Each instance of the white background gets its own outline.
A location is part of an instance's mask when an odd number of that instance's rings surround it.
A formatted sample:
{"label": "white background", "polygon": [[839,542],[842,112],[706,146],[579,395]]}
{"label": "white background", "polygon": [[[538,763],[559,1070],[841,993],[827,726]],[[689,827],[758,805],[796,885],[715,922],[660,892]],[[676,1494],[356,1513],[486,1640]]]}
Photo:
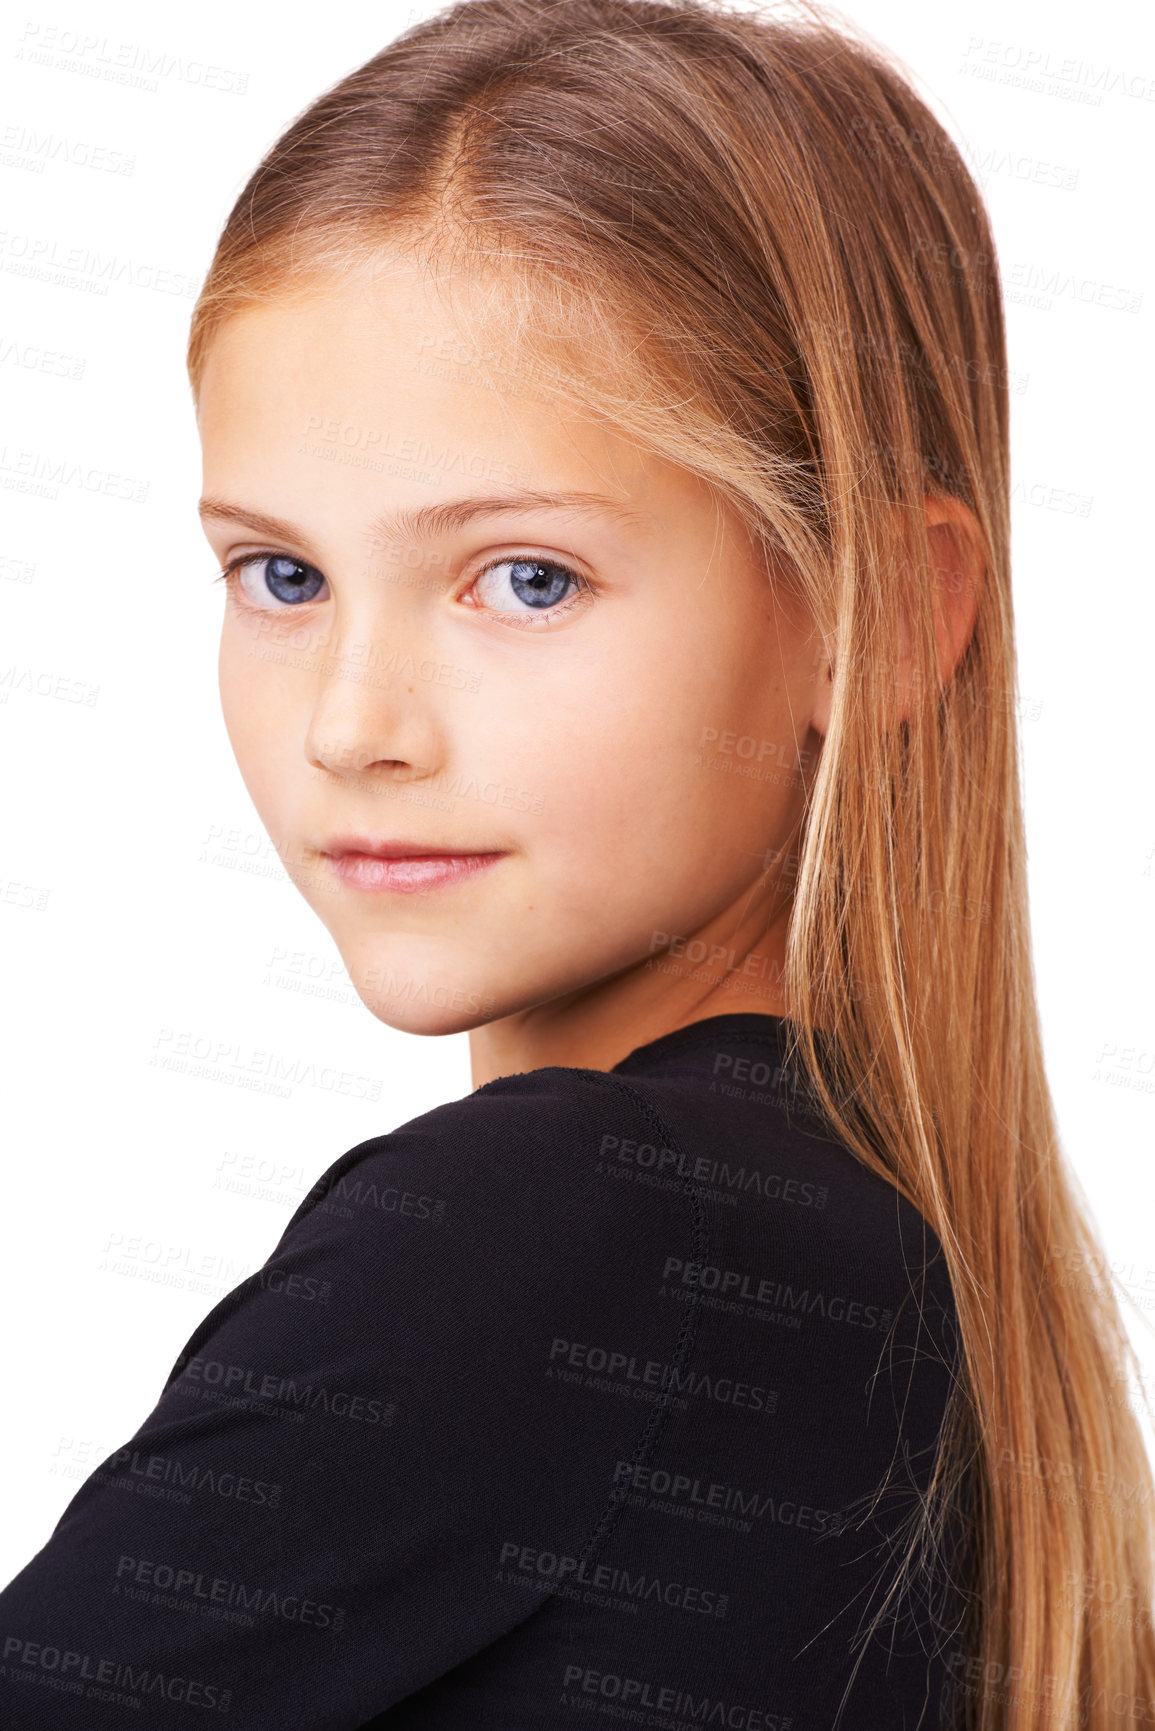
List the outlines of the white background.
{"label": "white background", "polygon": [[[3,106],[0,364],[0,713],[5,822],[0,852],[5,1158],[2,1297],[6,1344],[1,1581],[43,1544],[81,1479],[142,1423],[186,1339],[216,1301],[267,1258],[302,1194],[346,1149],[470,1088],[467,1036],[428,1041],[383,1027],[356,1000],[328,935],[286,879],[248,801],[219,718],[215,661],[221,590],[195,518],[200,462],[183,356],[192,301],[231,203],[263,152],[295,114],[427,8],[205,0],[181,16],[123,0],[86,0],[13,15],[0,36]],[[1155,1010],[1150,983],[1155,886],[1151,653],[1155,612],[1148,547],[1152,314],[1150,186],[1155,115],[1155,42],[1130,6],[995,0],[944,10],[919,0],[855,0],[848,13],[904,59],[977,170],[992,212],[1008,295],[1013,418],[1015,574],[1033,923],[1047,1056],[1064,1142],[1136,1315],[1133,1333],[1154,1376],[1155,1251]],[[222,1047],[231,1075],[258,1052],[352,1075],[349,1093],[300,1080],[284,1098],[155,1067],[183,1039]],[[138,501],[63,483],[28,493],[20,477],[60,464],[138,482]],[[177,62],[148,89],[106,77],[125,49],[131,62]]]}

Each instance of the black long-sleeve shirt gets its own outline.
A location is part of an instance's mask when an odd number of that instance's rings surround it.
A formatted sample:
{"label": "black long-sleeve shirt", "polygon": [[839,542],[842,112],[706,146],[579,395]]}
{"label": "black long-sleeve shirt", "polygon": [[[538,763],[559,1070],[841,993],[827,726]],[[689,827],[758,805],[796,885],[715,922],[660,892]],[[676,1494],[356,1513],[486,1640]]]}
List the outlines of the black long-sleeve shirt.
{"label": "black long-sleeve shirt", "polygon": [[[784,1066],[784,1023],[757,1013],[717,1015],[638,1047],[610,1072],[553,1066],[501,1078],[351,1149],[328,1170],[292,1217],[270,1259],[211,1309],[181,1353],[151,1414],[78,1490],[45,1546],[0,1595],[0,1724],[21,1728],[191,1727],[220,1720],[246,1731],[335,1731],[379,1725],[422,1731],[565,1731],[591,1713],[641,1726],[830,1731],[859,1655],[852,1638],[892,1577],[929,1475],[957,1352],[954,1306],[938,1240],[921,1214],[818,1127]],[[843,1706],[839,1731],[933,1731],[956,1660],[914,1610],[873,1639]]]}

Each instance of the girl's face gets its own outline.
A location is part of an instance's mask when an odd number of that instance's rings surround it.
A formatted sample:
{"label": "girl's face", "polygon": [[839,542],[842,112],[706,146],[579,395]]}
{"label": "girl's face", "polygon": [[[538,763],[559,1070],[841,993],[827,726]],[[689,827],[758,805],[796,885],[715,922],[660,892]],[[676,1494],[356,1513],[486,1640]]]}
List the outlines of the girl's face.
{"label": "girl's face", "polygon": [[[302,297],[235,313],[215,336],[200,390],[205,532],[221,564],[232,567],[221,642],[220,680],[225,722],[247,789],[293,880],[332,934],[360,997],[382,1022],[418,1034],[473,1030],[474,1076],[554,1062],[608,1066],[641,1041],[707,1014],[736,1009],[778,1013],[782,921],[766,936],[771,889],[799,816],[825,690],[825,664],[809,621],[773,589],[742,528],[698,479],[557,402],[478,340],[466,285],[455,284],[455,315],[416,268],[397,259],[388,275],[349,272]],[[366,857],[391,851],[454,856],[422,863]]]}

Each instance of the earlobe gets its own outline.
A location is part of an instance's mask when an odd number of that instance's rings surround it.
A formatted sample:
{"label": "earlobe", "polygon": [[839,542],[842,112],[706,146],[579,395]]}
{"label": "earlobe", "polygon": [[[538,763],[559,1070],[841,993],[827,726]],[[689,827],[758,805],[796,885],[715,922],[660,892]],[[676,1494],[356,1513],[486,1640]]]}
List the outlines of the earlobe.
{"label": "earlobe", "polygon": [[824,739],[828,731],[830,722],[833,690],[833,661],[823,653],[816,657],[814,673],[815,698],[810,720],[812,726]]}

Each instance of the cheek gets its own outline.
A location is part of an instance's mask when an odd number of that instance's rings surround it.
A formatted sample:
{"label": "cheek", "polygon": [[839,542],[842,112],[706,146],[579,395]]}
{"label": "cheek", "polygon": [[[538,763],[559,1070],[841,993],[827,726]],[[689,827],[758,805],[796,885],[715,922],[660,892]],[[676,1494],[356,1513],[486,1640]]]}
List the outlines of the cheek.
{"label": "cheek", "polygon": [[269,638],[227,620],[222,630],[218,670],[222,713],[232,749],[245,784],[262,818],[267,821],[295,754],[298,759],[301,752],[301,693],[294,694],[295,680],[282,658],[285,652]]}
{"label": "cheek", "polygon": [[515,732],[528,742],[520,768],[525,785],[545,791],[541,814],[531,823],[532,838],[543,851],[557,856],[568,873],[579,859],[587,882],[605,884],[690,851],[694,838],[701,835],[700,819],[714,798],[726,794],[696,768],[699,721],[680,688],[630,667],[618,679],[603,678],[583,693],[581,702],[548,712],[539,725],[521,720]]}
{"label": "cheek", "polygon": [[552,877],[555,867],[572,895],[574,862],[581,861],[581,894],[592,903],[614,904],[736,893],[758,873],[765,850],[780,843],[797,816],[801,796],[786,692],[773,676],[772,658],[725,642],[706,650],[699,645],[669,643],[647,660],[607,655],[579,704],[569,705],[561,727],[555,713],[537,739],[533,773],[549,787],[543,815],[534,821],[540,866]]}
{"label": "cheek", "polygon": [[707,740],[752,720],[732,679],[714,677],[700,659],[656,653],[645,662],[623,656],[616,667],[610,656],[562,709],[551,706],[526,730],[526,717],[508,717],[510,732],[530,742],[527,758],[548,781],[554,804],[577,821],[659,822],[733,803],[733,789],[720,777],[702,773],[701,764],[709,754]]}

